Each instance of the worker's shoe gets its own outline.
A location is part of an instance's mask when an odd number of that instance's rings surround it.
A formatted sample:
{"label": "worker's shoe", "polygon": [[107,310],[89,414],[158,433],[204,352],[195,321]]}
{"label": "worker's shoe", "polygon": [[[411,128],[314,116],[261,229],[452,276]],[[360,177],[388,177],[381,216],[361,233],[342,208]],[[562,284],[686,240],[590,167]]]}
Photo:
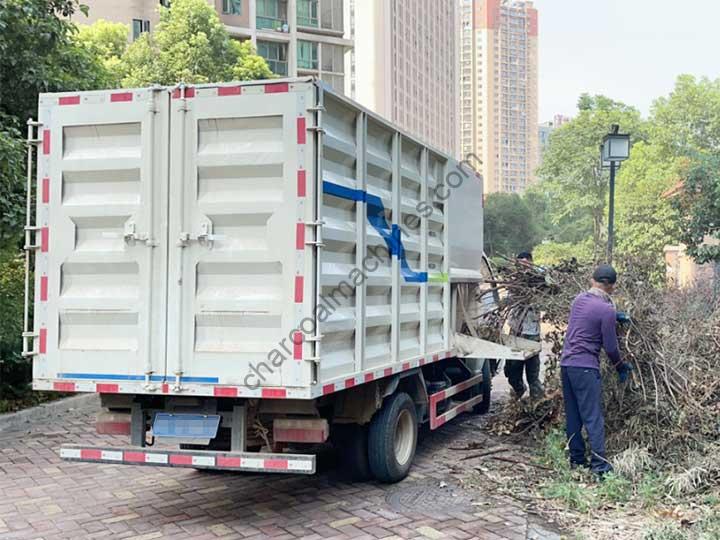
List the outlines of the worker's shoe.
{"label": "worker's shoe", "polygon": [[532,400],[537,400],[541,399],[544,395],[544,389],[542,384],[538,381],[534,381],[529,384],[530,388],[530,396]]}
{"label": "worker's shoe", "polygon": [[520,400],[527,390],[527,388],[525,384],[521,382],[518,384],[511,384],[513,391],[513,396],[516,400]]}

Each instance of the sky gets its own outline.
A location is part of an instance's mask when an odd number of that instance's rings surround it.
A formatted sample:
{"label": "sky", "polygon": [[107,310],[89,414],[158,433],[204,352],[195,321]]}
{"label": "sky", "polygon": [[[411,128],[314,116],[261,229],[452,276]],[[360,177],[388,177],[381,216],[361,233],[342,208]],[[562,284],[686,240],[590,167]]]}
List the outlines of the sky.
{"label": "sky", "polygon": [[689,73],[697,76],[720,77],[720,0],[534,0],[539,13],[539,122],[551,120],[554,114],[575,115],[578,96],[582,93],[602,94],[638,108],[646,116],[655,98],[670,93],[679,74]]}

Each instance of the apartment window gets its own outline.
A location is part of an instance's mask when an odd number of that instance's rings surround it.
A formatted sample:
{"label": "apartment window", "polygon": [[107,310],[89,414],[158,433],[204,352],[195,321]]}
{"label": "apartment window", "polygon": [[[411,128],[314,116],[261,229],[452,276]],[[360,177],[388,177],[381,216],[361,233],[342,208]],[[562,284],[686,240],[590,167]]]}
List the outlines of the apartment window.
{"label": "apartment window", "polygon": [[256,9],[256,25],[258,29],[270,29],[280,31],[286,31],[287,25],[287,0],[257,0]]}
{"label": "apartment window", "polygon": [[318,60],[318,43],[313,42],[298,40],[297,44],[298,56],[298,69],[318,70],[319,63]]}
{"label": "apartment window", "polygon": [[258,54],[264,58],[273,72],[274,74],[288,76],[287,49],[287,45],[283,43],[257,41],[257,48]]}
{"label": "apartment window", "polygon": [[343,0],[322,0],[321,9],[321,25],[323,29],[326,29],[341,32],[343,31]]}
{"label": "apartment window", "polygon": [[343,46],[322,43],[322,70],[327,72],[344,73],[344,50]]}
{"label": "apartment window", "polygon": [[230,15],[242,15],[242,0],[223,0],[222,5],[222,13]]}
{"label": "apartment window", "polygon": [[318,0],[297,0],[297,22],[298,26],[315,27],[316,29],[319,25],[318,12]]}
{"label": "apartment window", "polygon": [[133,19],[132,21],[133,41],[138,39],[143,32],[150,32],[150,20]]}

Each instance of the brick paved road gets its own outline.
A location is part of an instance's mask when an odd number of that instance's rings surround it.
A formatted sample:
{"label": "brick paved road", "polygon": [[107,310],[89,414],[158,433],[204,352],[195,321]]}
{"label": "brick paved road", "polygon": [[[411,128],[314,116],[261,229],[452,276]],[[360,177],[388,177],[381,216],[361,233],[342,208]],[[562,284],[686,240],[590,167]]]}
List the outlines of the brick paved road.
{"label": "brick paved road", "polygon": [[331,469],[311,477],[271,475],[211,474],[185,469],[138,467],[61,462],[54,451],[62,444],[83,442],[124,445],[125,439],[96,436],[92,420],[96,408],[87,406],[65,414],[62,422],[49,425],[36,422],[22,432],[0,434],[0,539],[113,538],[151,539],[160,538],[228,539],[232,538],[257,539],[397,538],[458,539],[558,539],[557,535],[530,521],[527,514],[515,502],[483,496],[482,492],[461,489],[451,466],[457,467],[458,453],[447,449],[451,446],[462,446],[479,437],[474,425],[482,419],[466,415],[422,438],[411,477],[393,487],[375,483],[355,484],[342,483]]}

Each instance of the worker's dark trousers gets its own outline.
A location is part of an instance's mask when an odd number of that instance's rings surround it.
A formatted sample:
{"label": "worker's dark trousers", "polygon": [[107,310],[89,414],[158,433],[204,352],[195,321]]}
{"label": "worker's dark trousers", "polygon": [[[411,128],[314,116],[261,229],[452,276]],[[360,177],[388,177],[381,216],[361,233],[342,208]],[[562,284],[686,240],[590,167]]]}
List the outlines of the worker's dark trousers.
{"label": "worker's dark trousers", "polygon": [[566,434],[569,442],[570,456],[571,463],[578,465],[586,465],[586,449],[581,428],[585,426],[592,452],[591,461],[591,469],[595,472],[606,472],[612,469],[611,465],[605,460],[605,441],[604,420],[602,406],[602,386],[600,373],[597,369],[574,367],[561,367],[561,373],[563,394],[566,416]]}
{"label": "worker's dark trousers", "polygon": [[[525,386],[523,382],[523,369],[525,372],[526,378],[531,391],[531,397],[536,398],[542,397],[543,389],[539,379],[540,371],[540,356],[536,355],[526,360],[506,360],[504,372],[510,385],[519,397],[525,392]],[[521,335],[521,337],[535,341],[540,341],[540,336]]]}

